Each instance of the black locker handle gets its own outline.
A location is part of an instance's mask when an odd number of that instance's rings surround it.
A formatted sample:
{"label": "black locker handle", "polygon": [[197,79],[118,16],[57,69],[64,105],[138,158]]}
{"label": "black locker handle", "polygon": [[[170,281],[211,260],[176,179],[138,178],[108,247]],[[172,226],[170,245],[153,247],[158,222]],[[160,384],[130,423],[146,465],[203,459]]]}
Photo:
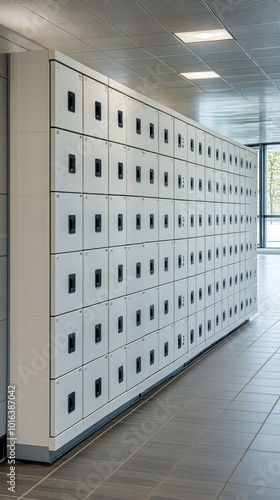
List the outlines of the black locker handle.
{"label": "black locker handle", "polygon": [[141,262],[137,262],[136,265],[136,278],[140,278],[141,276]]}
{"label": "black locker handle", "polygon": [[151,350],[150,353],[150,365],[153,365],[155,360],[155,357],[154,350]]}
{"label": "black locker handle", "polygon": [[95,396],[96,398],[101,396],[102,390],[102,381],[101,377],[95,380]]}
{"label": "black locker handle", "polygon": [[193,153],[194,149],[194,139],[191,138],[190,141],[190,149]]}
{"label": "black locker handle", "polygon": [[168,134],[169,136],[168,129],[164,129],[164,143],[168,144],[169,141]]}
{"label": "black locker handle", "polygon": [[181,268],[182,266],[182,257],[180,254],[178,257],[178,268]]}
{"label": "black locker handle", "polygon": [[190,301],[192,305],[194,302],[194,291],[191,291],[190,296]]}
{"label": "black locker handle", "polygon": [[182,186],[182,176],[180,175],[178,175],[178,188],[181,188]]}
{"label": "black locker handle", "polygon": [[194,331],[195,330],[191,329],[190,334],[190,344],[193,344],[194,342]]}
{"label": "black locker handle", "polygon": [[140,134],[139,135],[141,134],[141,119],[137,118],[136,119],[136,134]]}
{"label": "black locker handle", "polygon": [[154,214],[150,214],[150,229],[154,229]]}
{"label": "black locker handle", "polygon": [[123,231],[123,214],[118,214],[118,231]]}
{"label": "black locker handle", "polygon": [[121,180],[123,179],[123,164],[122,162],[118,162],[118,179]]}
{"label": "black locker handle", "polygon": [[119,316],[118,319],[118,333],[122,333],[123,331],[123,316]]}
{"label": "black locker handle", "polygon": [[96,271],[95,269],[95,286],[96,288],[100,288],[102,283],[102,271],[101,269],[97,269]]}
{"label": "black locker handle", "polygon": [[167,228],[168,228],[169,223],[168,222],[168,214],[165,214],[164,217],[164,227]]}
{"label": "black locker handle", "polygon": [[73,154],[68,154],[68,172],[71,174],[75,174],[76,172],[76,156]]}
{"label": "black locker handle", "polygon": [[120,110],[118,110],[118,126],[119,128],[123,128],[123,112]]}
{"label": "black locker handle", "polygon": [[141,371],[141,357],[142,356],[136,358],[136,373],[140,373]]}
{"label": "black locker handle", "polygon": [[191,215],[190,219],[190,223],[191,227],[194,227],[194,215]]}
{"label": "black locker handle", "polygon": [[218,162],[219,158],[219,151],[220,150],[216,149],[216,159]]}
{"label": "black locker handle", "polygon": [[168,257],[165,257],[164,260],[164,271],[167,272],[169,267],[169,261]]}
{"label": "black locker handle", "polygon": [[202,289],[203,288],[200,288],[199,291],[199,300],[202,300],[202,294],[203,296]]}
{"label": "black locker handle", "polygon": [[75,234],[76,232],[76,216],[74,215],[69,215],[68,218],[68,233],[71,234]]}
{"label": "black locker handle", "polygon": [[136,311],[136,325],[139,326],[141,325],[141,311],[140,309]]}
{"label": "black locker handle", "polygon": [[202,335],[202,326],[200,323],[199,328],[199,337],[203,336]]}
{"label": "black locker handle", "polygon": [[211,158],[212,154],[211,146],[208,146],[208,158]]}
{"label": "black locker handle", "polygon": [[164,314],[168,314],[169,306],[169,302],[170,301],[166,300],[164,302]]}
{"label": "black locker handle", "polygon": [[181,148],[182,146],[182,138],[181,134],[178,134],[178,148]]}
{"label": "black locker handle", "polygon": [[169,348],[169,344],[168,341],[164,343],[164,357],[167,357],[168,355]]}
{"label": "black locker handle", "polygon": [[124,378],[124,373],[123,366],[120,366],[118,369],[118,383],[119,383],[123,382]]}
{"label": "black locker handle", "polygon": [[74,411],[75,409],[75,391],[71,393],[68,396],[68,413],[70,413]]}
{"label": "black locker handle", "polygon": [[153,275],[154,273],[154,266],[155,268],[154,263],[154,259],[150,259],[150,275]]}
{"label": "black locker handle", "polygon": [[75,293],[76,289],[76,275],[75,273],[73,274],[68,275],[68,293],[70,294]]}
{"label": "black locker handle", "polygon": [[194,254],[193,251],[190,255],[190,262],[192,266],[194,263]]}
{"label": "black locker handle", "polygon": [[101,121],[102,117],[102,107],[101,102],[97,101],[95,101],[95,119],[99,121]]}
{"label": "black locker handle", "polygon": [[141,166],[136,166],[136,182],[139,183],[141,182]]}
{"label": "black locker handle", "polygon": [[95,232],[98,233],[102,231],[102,215],[100,214],[96,214],[95,217]]}
{"label": "black locker handle", "polygon": [[190,179],[190,189],[193,190],[194,190],[194,179],[192,176]]}
{"label": "black locker handle", "polygon": [[149,180],[150,184],[154,184],[154,169],[150,169],[149,174]]}
{"label": "black locker handle", "polygon": [[121,264],[119,265],[118,266],[118,281],[119,283],[123,281],[123,265]]}
{"label": "black locker handle", "polygon": [[180,333],[178,336],[178,348],[179,350],[182,346],[182,336]]}
{"label": "black locker handle", "polygon": [[199,263],[202,263],[203,257],[202,251],[199,251]]}
{"label": "black locker handle", "polygon": [[182,216],[180,215],[178,215],[178,227],[181,228],[182,226]]}
{"label": "black locker handle", "polygon": [[75,113],[75,93],[70,91],[68,91],[68,111],[71,112]]}
{"label": "black locker handle", "polygon": [[199,179],[199,191],[202,191],[202,179]]}
{"label": "black locker handle", "polygon": [[154,305],[151,305],[150,308],[150,319],[151,321],[154,320]]}
{"label": "black locker handle", "polygon": [[208,261],[211,261],[212,257],[212,253],[210,248],[208,251]]}
{"label": "black locker handle", "polygon": [[167,188],[168,184],[168,172],[164,172],[164,186],[166,186]]}
{"label": "black locker handle", "polygon": [[212,289],[211,285],[208,285],[208,296],[211,296],[212,294]]}
{"label": "black locker handle", "polygon": [[76,348],[76,333],[72,333],[68,335],[68,353],[70,354],[74,352],[75,352]]}
{"label": "black locker handle", "polygon": [[199,155],[202,155],[202,144],[200,141],[199,146]]}
{"label": "black locker handle", "polygon": [[179,295],[178,298],[178,309],[181,309],[182,307],[182,295]]}
{"label": "black locker handle", "polygon": [[154,131],[154,124],[152,123],[151,122],[149,127],[150,131],[150,138],[153,139],[154,139],[155,136]]}
{"label": "black locker handle", "polygon": [[136,228],[137,230],[141,230],[141,214],[136,214]]}
{"label": "black locker handle", "polygon": [[97,344],[101,342],[102,336],[102,327],[101,323],[95,325],[95,343]]}
{"label": "black locker handle", "polygon": [[96,177],[100,178],[102,175],[102,163],[101,159],[96,158],[95,161],[95,177]]}

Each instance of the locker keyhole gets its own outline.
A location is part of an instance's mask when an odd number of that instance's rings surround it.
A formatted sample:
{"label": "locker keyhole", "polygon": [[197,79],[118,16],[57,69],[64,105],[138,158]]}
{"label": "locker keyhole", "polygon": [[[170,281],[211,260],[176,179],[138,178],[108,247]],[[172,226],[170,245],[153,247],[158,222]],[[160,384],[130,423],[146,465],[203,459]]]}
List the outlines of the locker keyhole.
{"label": "locker keyhole", "polygon": [[150,214],[150,218],[149,216],[150,222],[150,229],[154,229],[154,214]]}
{"label": "locker keyhole", "polygon": [[136,278],[140,278],[141,276],[141,264],[142,263],[138,262],[136,264]]}
{"label": "locker keyhole", "polygon": [[166,342],[164,344],[164,357],[167,357],[168,355],[169,348],[169,344],[170,343]]}
{"label": "locker keyhole", "polygon": [[136,119],[136,134],[140,135],[141,133],[141,119],[137,118]]}
{"label": "locker keyhole", "polygon": [[149,174],[149,180],[150,184],[154,184],[154,169],[150,169]]}
{"label": "locker keyhole", "polygon": [[102,381],[101,377],[95,380],[95,397],[97,398],[101,396],[102,390]]}
{"label": "locker keyhole", "polygon": [[100,214],[96,214],[95,217],[95,231],[96,233],[100,233],[102,230],[102,215]]}
{"label": "locker keyhole", "polygon": [[155,357],[154,350],[151,350],[150,353],[150,365],[153,365],[155,360]]}
{"label": "locker keyhole", "polygon": [[141,325],[141,311],[140,309],[136,311],[136,325],[139,326]]}
{"label": "locker keyhole", "polygon": [[121,264],[119,265],[118,266],[118,281],[119,283],[123,281],[123,265]]}
{"label": "locker keyhole", "polygon": [[74,333],[72,333],[68,335],[68,353],[70,354],[74,352],[75,352],[76,348],[76,334]]}
{"label": "locker keyhole", "polygon": [[123,164],[122,162],[118,162],[118,178],[119,180],[123,180]]}
{"label": "locker keyhole", "polygon": [[120,366],[118,369],[118,383],[119,383],[123,382],[124,378],[124,373],[123,375],[124,369],[123,371],[123,366]]}
{"label": "locker keyhole", "polygon": [[68,154],[68,172],[71,174],[75,174],[76,172],[76,156],[73,154]]}
{"label": "locker keyhole", "polygon": [[195,330],[191,329],[190,334],[190,344],[193,344],[194,342],[194,331]]}
{"label": "locker keyhole", "polygon": [[119,128],[123,128],[123,112],[120,110],[118,110],[118,126]]}
{"label": "locker keyhole", "polygon": [[96,288],[100,288],[102,284],[102,271],[101,269],[97,269],[96,271],[95,269],[95,286]]}
{"label": "locker keyhole", "polygon": [[102,336],[102,326],[100,322],[99,324],[95,325],[95,343],[97,344],[101,342]]}
{"label": "locker keyhole", "polygon": [[150,275],[153,275],[154,273],[154,259],[150,259]]}
{"label": "locker keyhole", "polygon": [[123,214],[118,214],[118,231],[123,231]]}
{"label": "locker keyhole", "polygon": [[164,172],[164,186],[167,187],[168,187],[168,172]]}
{"label": "locker keyhole", "polygon": [[71,393],[68,396],[68,413],[70,413],[74,411],[75,409],[75,391]]}
{"label": "locker keyhole", "polygon": [[97,101],[95,101],[95,119],[99,121],[101,121],[102,117],[102,107],[101,102]]}
{"label": "locker keyhole", "polygon": [[141,230],[141,214],[136,214],[136,228],[137,230]]}
{"label": "locker keyhole", "polygon": [[169,264],[169,260],[167,256],[165,259],[164,257],[164,271],[167,272],[168,270]]}
{"label": "locker keyhole", "polygon": [[177,339],[178,343],[178,348],[179,350],[182,346],[182,336],[183,335],[179,334]]}
{"label": "locker keyhole", "polygon": [[122,333],[123,331],[123,316],[119,316],[118,319],[118,333]]}
{"label": "locker keyhole", "polygon": [[155,136],[154,131],[154,124],[152,123],[151,122],[149,127],[150,133],[150,138],[153,139],[154,139]]}
{"label": "locker keyhole", "polygon": [[95,162],[95,177],[96,177],[100,178],[102,175],[102,163],[101,159],[97,159],[96,157]]}
{"label": "locker keyhole", "polygon": [[168,228],[168,216],[166,213],[164,216],[164,227],[167,228]]}
{"label": "locker keyhole", "polygon": [[168,135],[169,135],[168,133],[168,129],[164,129],[164,143],[168,144],[169,140]]}
{"label": "locker keyhole", "polygon": [[165,301],[164,302],[164,313],[165,315],[168,314],[169,306],[169,301],[167,300]]}
{"label": "locker keyhole", "polygon": [[141,357],[137,357],[136,360],[136,373],[140,373],[141,371]]}
{"label": "locker keyhole", "polygon": [[76,289],[76,274],[71,274],[69,275],[68,276],[68,293],[70,294],[75,293]]}
{"label": "locker keyhole", "polygon": [[141,166],[136,166],[136,182],[139,183],[141,182]]}
{"label": "locker keyhole", "polygon": [[190,148],[191,152],[194,152],[194,139],[191,138],[190,141]]}
{"label": "locker keyhole", "polygon": [[75,113],[75,93],[70,91],[68,91],[68,111],[71,112]]}
{"label": "locker keyhole", "polygon": [[69,215],[68,218],[68,233],[71,234],[75,234],[76,232],[76,216],[74,215]]}

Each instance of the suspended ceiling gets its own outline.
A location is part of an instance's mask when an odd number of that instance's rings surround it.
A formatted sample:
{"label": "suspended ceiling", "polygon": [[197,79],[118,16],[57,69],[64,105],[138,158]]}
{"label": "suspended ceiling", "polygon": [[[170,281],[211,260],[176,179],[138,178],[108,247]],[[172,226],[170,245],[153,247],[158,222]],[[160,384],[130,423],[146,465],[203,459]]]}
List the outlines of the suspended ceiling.
{"label": "suspended ceiling", "polygon": [[[221,133],[245,144],[280,141],[280,0],[76,0],[0,0],[0,53],[39,49],[43,47],[58,50],[102,73]],[[185,45],[173,33],[187,31],[199,31],[226,28],[234,39],[220,42],[201,42]],[[221,77],[216,79],[188,81],[178,73],[214,70]]]}

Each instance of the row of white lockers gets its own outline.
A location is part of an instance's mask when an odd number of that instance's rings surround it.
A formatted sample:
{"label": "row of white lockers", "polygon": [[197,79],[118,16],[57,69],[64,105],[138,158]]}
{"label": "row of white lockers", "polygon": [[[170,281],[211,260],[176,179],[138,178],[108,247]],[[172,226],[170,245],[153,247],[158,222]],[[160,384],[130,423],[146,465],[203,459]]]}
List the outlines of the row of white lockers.
{"label": "row of white lockers", "polygon": [[58,253],[123,245],[150,242],[155,241],[185,239],[235,233],[240,233],[245,239],[245,233],[250,233],[256,227],[257,211],[254,205],[242,205],[166,200],[161,199],[95,195],[82,195],[70,193],[51,193],[51,253]]}
{"label": "row of white lockers", "polygon": [[[185,355],[189,353],[188,359],[192,359],[192,353],[197,347],[203,350],[207,341],[221,337],[228,332],[228,328],[237,326],[242,318],[246,318],[256,308],[256,287],[252,287],[203,310],[193,315],[178,321],[100,357],[63,375],[56,379],[51,380],[51,396],[50,400],[51,414],[51,436],[55,437],[80,420],[95,412],[101,407],[137,385],[141,393],[141,383],[166,366],[171,365],[176,360],[182,358],[182,365],[186,359]],[[77,356],[77,350],[72,353]]]}
{"label": "row of white lockers", "polygon": [[[55,316],[70,311],[105,301],[106,300],[133,293],[177,280],[222,268],[227,270],[229,264],[243,267],[244,283],[246,283],[246,271],[250,271],[255,262],[256,251],[251,247],[246,260],[245,241],[241,243],[243,247],[244,261],[238,252],[239,262],[235,254],[235,244],[232,240],[232,254],[229,256],[229,240],[228,236],[222,236],[222,243],[220,237],[199,239],[171,241],[159,243],[149,243],[145,245],[135,245],[127,247],[117,247],[92,250],[88,251],[57,254],[51,256],[51,315]],[[219,238],[219,242],[214,240]],[[219,246],[215,247],[216,242]]]}
{"label": "row of white lockers", "polygon": [[241,298],[248,294],[250,289],[256,285],[256,269],[255,262],[251,262],[249,267],[237,264],[224,268],[157,287],[97,304],[51,318],[51,378],[56,378],[65,373],[119,348],[159,329],[198,313],[211,306],[215,306],[228,298],[239,294]]}
{"label": "row of white lockers", "polygon": [[50,65],[51,75],[51,127],[54,127],[135,147],[219,169],[246,172],[250,175],[255,166],[255,158],[247,151],[226,141],[220,139],[182,120],[175,118],[170,115],[129,96],[110,88],[103,83],[97,81],[57,62],[51,61]]}
{"label": "row of white lockers", "polygon": [[251,176],[240,175],[235,172],[231,174],[224,170],[217,170],[203,165],[199,165],[134,148],[93,138],[80,136],[76,134],[53,128],[51,136],[51,191],[80,192],[102,194],[119,194],[133,196],[142,196],[209,201],[240,203],[251,203],[256,196],[256,172]]}

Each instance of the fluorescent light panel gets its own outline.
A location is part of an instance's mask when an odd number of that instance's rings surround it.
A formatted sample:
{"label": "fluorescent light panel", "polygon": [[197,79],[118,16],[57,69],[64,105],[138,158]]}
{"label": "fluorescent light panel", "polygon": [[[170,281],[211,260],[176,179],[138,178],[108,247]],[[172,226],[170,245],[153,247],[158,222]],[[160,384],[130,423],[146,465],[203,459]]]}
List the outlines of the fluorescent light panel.
{"label": "fluorescent light panel", "polygon": [[233,38],[226,29],[222,29],[218,30],[210,30],[200,31],[188,32],[174,33],[179,38],[185,43],[191,43],[208,42],[225,40]]}
{"label": "fluorescent light panel", "polygon": [[200,72],[194,72],[180,73],[181,75],[189,80],[193,80],[206,79],[220,78],[220,76],[216,73],[212,71],[202,71]]}

